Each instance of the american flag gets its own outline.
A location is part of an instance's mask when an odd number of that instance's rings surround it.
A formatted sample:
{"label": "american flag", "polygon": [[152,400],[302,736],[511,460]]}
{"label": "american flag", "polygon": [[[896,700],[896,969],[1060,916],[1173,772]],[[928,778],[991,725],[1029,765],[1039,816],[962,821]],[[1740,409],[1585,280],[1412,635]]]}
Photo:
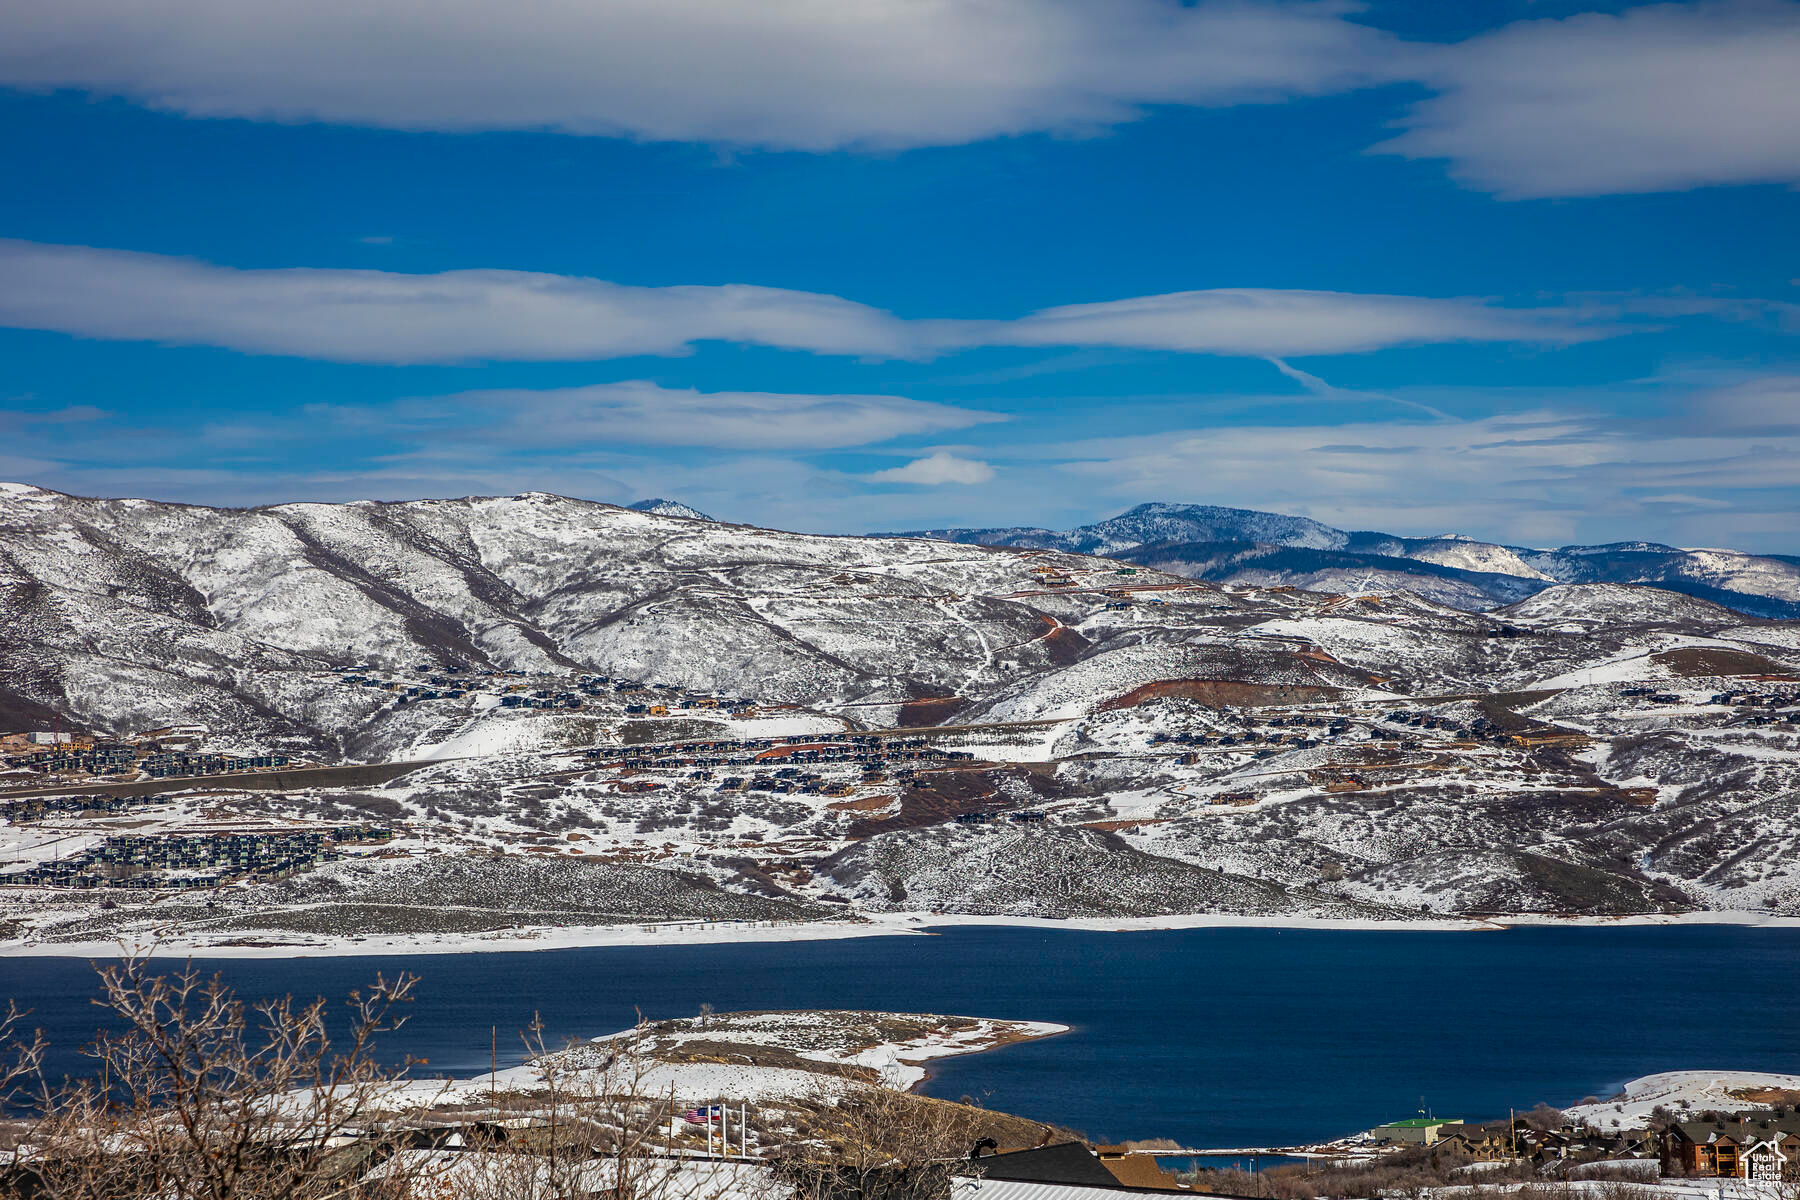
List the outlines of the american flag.
{"label": "american flag", "polygon": [[690,1109],[684,1115],[684,1119],[690,1123],[699,1124],[722,1120],[724,1115],[724,1105],[713,1105],[695,1109]]}

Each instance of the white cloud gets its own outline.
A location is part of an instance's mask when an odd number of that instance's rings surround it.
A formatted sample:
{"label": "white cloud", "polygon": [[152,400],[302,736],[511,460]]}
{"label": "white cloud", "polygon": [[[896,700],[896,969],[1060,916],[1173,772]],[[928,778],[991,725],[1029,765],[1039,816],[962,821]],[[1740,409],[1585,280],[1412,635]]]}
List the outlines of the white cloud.
{"label": "white cloud", "polygon": [[1689,400],[1681,419],[1695,429],[1743,430],[1747,429],[1800,430],[1800,375],[1775,375],[1747,379],[1699,392]]}
{"label": "white cloud", "polygon": [[[612,436],[606,423],[561,425],[557,404],[499,403],[483,393],[369,409],[321,409],[276,421],[200,426],[176,417],[139,425],[120,415],[71,410],[0,421],[0,476],[92,495],[136,494],[209,503],[252,504],[304,499],[401,498],[545,490],[623,501],[668,494],[725,518],[794,529],[842,532],[980,524],[1067,527],[1152,499],[1228,504],[1308,515],[1341,527],[1426,535],[1449,529],[1492,540],[1543,545],[1635,539],[1795,553],[1794,510],[1800,503],[1800,425],[1765,422],[1754,405],[1738,425],[1669,415],[1718,404],[1722,395],[1783,395],[1781,379],[1709,381],[1532,395],[1533,411],[1469,420],[1189,426],[1140,435],[1038,444],[1008,428],[1004,445],[975,436],[910,452],[891,473],[855,474],[827,451],[731,446],[731,420],[708,434],[718,445],[638,446]],[[629,430],[645,407],[692,405],[676,416],[701,412],[716,399],[670,391],[627,405],[619,429]],[[958,486],[928,486],[1001,453],[1029,465]],[[1454,409],[1488,408],[1522,398],[1506,388],[1461,396],[1429,395]],[[775,403],[802,413],[838,398],[791,397]],[[878,436],[891,425],[847,423],[844,436]],[[1574,411],[1574,403],[1605,404],[1605,410]]]}
{"label": "white cloud", "polygon": [[822,450],[866,445],[904,436],[936,433],[1007,420],[1006,415],[887,395],[830,395],[718,392],[665,388],[646,381],[627,382],[550,390],[505,389],[476,391],[407,402],[393,411],[357,412],[354,417],[380,423],[397,419],[403,428],[434,435],[444,427],[478,427],[483,441],[510,449],[613,444],[750,449]]}
{"label": "white cloud", "polygon": [[447,132],[518,129],[813,150],[954,144],[1037,131],[1087,131],[1134,119],[1150,104],[1232,104],[1320,94],[1360,84],[1388,37],[1344,18],[1354,7],[1341,0],[910,0],[515,0],[500,10],[486,0],[158,0],[59,0],[7,5],[7,36],[0,44],[0,83],[23,88],[77,88],[190,116],[325,122]]}
{"label": "white cloud", "polygon": [[1516,23],[1453,45],[1410,44],[1358,21],[1353,0],[598,0],[514,0],[502,13],[487,0],[157,0],[13,0],[0,46],[0,87],[85,90],[192,117],[333,123],[419,131],[551,130],[570,134],[812,151],[952,145],[1036,132],[1091,133],[1134,120],[1159,105],[1217,106],[1329,95],[1375,84],[1418,83],[1433,92],[1380,151],[1447,160],[1458,181],[1511,197],[1587,195],[1800,179],[1800,5],[1791,0],[1713,0]]}
{"label": "white cloud", "polygon": [[1415,107],[1402,134],[1376,149],[1416,158],[1448,158],[1452,175],[1465,184],[1514,198],[1664,191],[1704,185],[1800,181],[1800,5],[1786,0],[1728,0],[1715,3],[1653,5],[1610,15],[1591,13],[1561,19],[1522,22],[1459,44],[1409,56],[1400,70],[1440,93]]}
{"label": "white cloud", "polygon": [[984,461],[962,458],[944,451],[938,451],[924,458],[917,459],[902,466],[875,472],[864,477],[872,481],[925,485],[930,486],[948,484],[973,485],[992,481],[996,474],[991,465]]}
{"label": "white cloud", "polygon": [[1637,498],[1639,502],[1645,505],[1665,506],[1685,510],[1727,510],[1732,507],[1731,502],[1715,497],[1708,497],[1679,493],[1643,495]]}
{"label": "white cloud", "polygon": [[1406,407],[1440,419],[1452,419],[1450,415],[1439,409],[1413,399],[1388,394],[1336,387],[1319,376],[1298,369],[1278,357],[1271,357],[1267,360],[1284,376],[1299,384],[1310,393],[1326,399],[1384,403]]}
{"label": "white cloud", "polygon": [[684,352],[692,342],[709,339],[849,355],[901,356],[911,351],[902,323],[884,312],[832,296],[749,285],[638,287],[579,277],[504,270],[461,270],[425,275],[363,270],[300,268],[243,270],[161,255],[0,239],[0,325],[101,338],[218,346],[241,351],[368,363],[458,362],[487,359],[576,360]]}
{"label": "white cloud", "polygon": [[1017,321],[974,324],[962,335],[985,344],[1028,346],[1108,346],[1265,357],[1353,353],[1400,345],[1468,341],[1578,342],[1612,335],[1619,327],[1589,323],[1583,316],[1564,309],[1513,309],[1469,299],[1448,299],[1322,291],[1239,288],[1182,292],[1044,309]]}
{"label": "white cloud", "polygon": [[[1724,539],[1735,515],[1775,492],[1791,498],[1800,481],[1800,431],[1772,434],[1659,432],[1653,424],[1550,410],[1465,421],[1363,422],[1310,426],[1234,426],[1095,440],[1040,448],[1045,457],[1068,460],[1060,468],[1120,502],[1150,499],[1220,503],[1306,515],[1343,527],[1423,534],[1450,527],[1489,537],[1545,546],[1600,536]],[[1691,519],[1667,512],[1672,494],[1690,498]]]}
{"label": "white cloud", "polygon": [[1516,308],[1476,300],[1251,288],[1185,292],[1041,310],[1017,320],[907,320],[837,296],[739,284],[642,287],[582,277],[487,269],[410,274],[373,270],[291,268],[244,270],[162,255],[0,239],[0,325],[99,338],[216,346],[244,352],[387,364],[515,360],[590,360],[637,355],[685,353],[694,342],[714,340],[861,357],[920,358],[975,346],[1099,346],[1271,357],[1365,352],[1393,346],[1468,341],[1567,344],[1641,328],[1616,302],[1603,314],[1570,307]]}

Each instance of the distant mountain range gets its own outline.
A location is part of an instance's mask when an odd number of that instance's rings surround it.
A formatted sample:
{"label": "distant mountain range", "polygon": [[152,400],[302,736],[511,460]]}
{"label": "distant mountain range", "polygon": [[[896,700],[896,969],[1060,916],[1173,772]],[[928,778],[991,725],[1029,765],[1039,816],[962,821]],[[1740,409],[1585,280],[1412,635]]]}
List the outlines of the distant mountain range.
{"label": "distant mountain range", "polygon": [[1187,577],[1221,583],[1266,586],[1283,584],[1336,593],[1409,591],[1457,609],[1480,611],[1511,604],[1559,583],[1645,584],[1702,598],[1750,615],[1779,619],[1800,619],[1800,557],[1754,555],[1729,549],[1684,549],[1647,541],[1539,549],[1482,542],[1456,535],[1414,538],[1373,531],[1344,531],[1307,518],[1219,506],[1148,503],[1106,520],[1064,531],[1022,527],[912,531],[901,535],[970,544],[1035,548],[1111,557]]}

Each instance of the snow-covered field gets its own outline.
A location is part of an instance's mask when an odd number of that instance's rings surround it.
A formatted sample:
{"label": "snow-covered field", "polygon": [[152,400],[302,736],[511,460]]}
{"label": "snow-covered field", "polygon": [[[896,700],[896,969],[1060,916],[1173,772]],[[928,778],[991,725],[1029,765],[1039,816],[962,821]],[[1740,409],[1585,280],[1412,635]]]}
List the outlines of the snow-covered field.
{"label": "snow-covered field", "polygon": [[[1630,1181],[1624,1194],[1648,1200],[1787,1200],[1792,1186],[1761,1180],[1652,1178],[1642,1181]],[[1499,1197],[1517,1194],[1540,1196],[1548,1189],[1553,1189],[1556,1196],[1582,1200],[1607,1200],[1622,1193],[1619,1181],[1577,1179],[1527,1183],[1487,1182],[1476,1179],[1468,1185],[1421,1189],[1422,1194],[1441,1200],[1474,1200],[1478,1197]]]}
{"label": "snow-covered field", "polygon": [[1694,1116],[1709,1110],[1730,1112],[1757,1105],[1737,1094],[1767,1089],[1800,1092],[1800,1075],[1747,1071],[1718,1071],[1685,1070],[1659,1073],[1634,1079],[1623,1087],[1619,1095],[1593,1104],[1577,1104],[1564,1110],[1570,1119],[1604,1129],[1619,1126],[1630,1128],[1643,1126],[1654,1110],[1662,1108],[1673,1114],[1690,1113]]}

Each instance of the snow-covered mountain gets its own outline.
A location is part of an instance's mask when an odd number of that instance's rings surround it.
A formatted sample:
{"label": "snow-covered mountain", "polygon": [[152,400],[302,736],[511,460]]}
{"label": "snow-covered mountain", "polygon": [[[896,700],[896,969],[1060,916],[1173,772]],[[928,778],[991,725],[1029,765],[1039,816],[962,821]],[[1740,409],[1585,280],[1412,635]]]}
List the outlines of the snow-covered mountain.
{"label": "snow-covered mountain", "polygon": [[[1800,623],[1751,618],[1697,592],[1556,576],[1641,555],[1778,582],[1780,561],[1643,546],[1524,551],[1448,537],[1407,542],[1263,514],[1161,506],[1065,536],[1030,530],[1056,546],[802,535],[672,516],[548,495],[226,509],[73,495],[0,485],[0,729],[76,729],[117,737],[173,725],[201,725],[209,750],[282,752],[329,764],[431,761],[407,773],[249,793],[233,812],[326,824],[379,816],[405,835],[383,854],[220,892],[213,908],[0,889],[0,935],[75,941],[188,920],[223,937],[389,932],[713,917],[792,921],[829,913],[941,911],[1056,917],[1225,913],[1374,920],[1462,913],[1629,913],[1709,909],[1800,915]],[[104,812],[40,827],[0,820],[0,876],[107,835]],[[147,822],[165,832],[230,818],[209,785]],[[1294,581],[1335,577],[1354,585],[1312,591]],[[1444,559],[1375,553],[1375,543]]]}
{"label": "snow-covered mountain", "polygon": [[902,534],[965,543],[1026,546],[1091,554],[1114,555],[1150,544],[1174,544],[1250,542],[1328,550],[1343,549],[1350,535],[1309,519],[1227,507],[1147,502],[1108,520],[1062,532],[1034,528],[946,529]]}
{"label": "snow-covered mountain", "polygon": [[1283,584],[1334,591],[1407,589],[1450,606],[1477,612],[1507,604],[1554,584],[1609,582],[1647,584],[1709,599],[1749,615],[1790,619],[1800,616],[1800,557],[1754,555],[1727,549],[1682,549],[1655,543],[1633,542],[1544,550],[1487,543],[1454,534],[1428,538],[1340,530],[1306,518],[1215,506],[1151,503],[1098,523],[1060,532],[1034,528],[944,529],[902,534],[961,543],[1042,548],[1113,556],[1191,578],[1266,586]]}
{"label": "snow-covered mountain", "polygon": [[915,540],[861,540],[783,533],[655,514],[545,494],[396,503],[297,504],[234,511],[137,500],[87,499],[11,484],[0,493],[0,714],[57,711],[100,729],[143,728],[185,718],[299,736],[338,737],[359,725],[354,704],[319,673],[368,664],[388,668],[423,662],[531,672],[597,671],[778,702],[900,704],[922,696],[997,684],[1009,674],[1048,665],[1061,650],[1035,609],[991,597],[1023,582],[1016,556],[976,547],[946,548]]}
{"label": "snow-covered mountain", "polygon": [[713,518],[683,503],[663,498],[647,498],[627,506],[631,509],[656,515],[676,517],[697,520],[711,521]]}

